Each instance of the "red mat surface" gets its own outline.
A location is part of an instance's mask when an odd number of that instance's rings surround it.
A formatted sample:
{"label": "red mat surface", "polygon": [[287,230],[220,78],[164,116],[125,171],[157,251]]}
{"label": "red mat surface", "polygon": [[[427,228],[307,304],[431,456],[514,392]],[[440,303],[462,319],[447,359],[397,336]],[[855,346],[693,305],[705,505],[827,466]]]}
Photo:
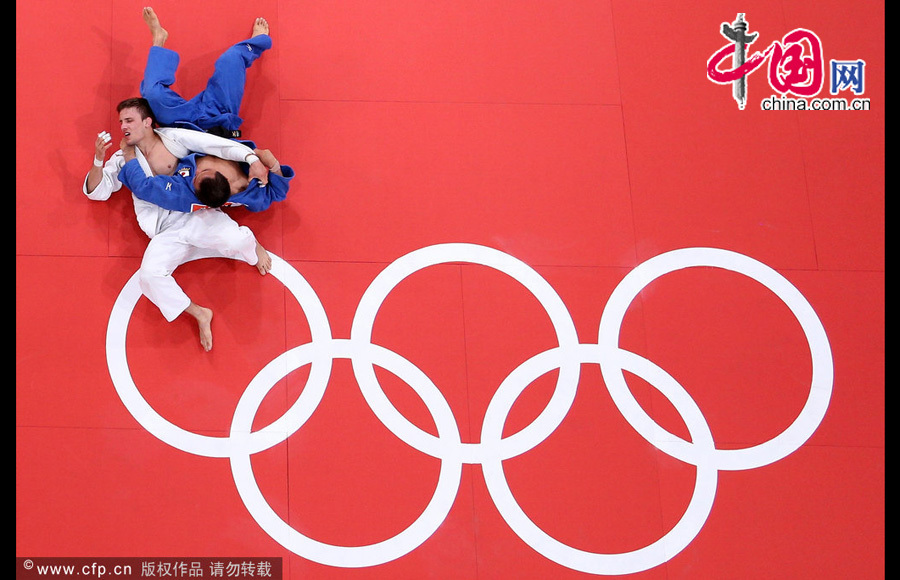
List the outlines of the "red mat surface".
{"label": "red mat surface", "polygon": [[[276,257],[276,270],[264,277],[242,262],[206,259],[182,265],[175,277],[194,301],[215,310],[213,351],[202,352],[193,321],[183,316],[169,324],[131,282],[147,243],[125,189],[106,202],[89,201],[80,192],[99,130],[119,136],[116,103],[136,95],[150,42],[139,2],[16,2],[16,573],[37,577],[25,559],[138,559],[160,576],[169,560],[212,574],[210,560],[280,561],[282,578],[584,578],[615,574],[636,578],[884,578],[884,145],[884,4],[759,0],[741,6],[754,40],[746,56],[773,46],[801,49],[801,61],[771,56],[746,76],[746,108],[706,72],[711,57],[731,42],[720,31],[738,15],[723,2],[543,1],[156,2],[154,6],[182,58],[175,89],[190,96],[203,87],[221,50],[248,35],[254,17],[267,17],[275,45],[248,71],[243,133],[297,171],[288,198],[262,213],[228,210]],[[772,81],[812,73],[818,65],[822,76],[814,97],[776,92]],[[765,110],[773,95],[779,106],[824,106],[833,110]],[[791,31],[820,44],[790,43]],[[262,573],[248,564],[231,577]],[[834,110],[844,102],[866,110]]]}

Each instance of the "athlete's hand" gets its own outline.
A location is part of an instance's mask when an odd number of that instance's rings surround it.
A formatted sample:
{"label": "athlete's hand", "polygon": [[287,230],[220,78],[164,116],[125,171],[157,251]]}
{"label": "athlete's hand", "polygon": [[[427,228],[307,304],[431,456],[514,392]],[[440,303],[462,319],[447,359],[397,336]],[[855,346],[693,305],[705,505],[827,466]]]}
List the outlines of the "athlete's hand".
{"label": "athlete's hand", "polygon": [[269,169],[261,160],[257,160],[249,165],[248,175],[251,180],[255,178],[259,180],[261,186],[267,186]]}
{"label": "athlete's hand", "polygon": [[254,152],[260,159],[270,172],[276,173],[278,175],[282,175],[281,171],[281,167],[278,161],[270,150],[266,149],[255,149]]}
{"label": "athlete's hand", "polygon": [[105,161],[107,152],[112,144],[112,140],[107,132],[98,133],[95,143],[95,159],[101,162]]}

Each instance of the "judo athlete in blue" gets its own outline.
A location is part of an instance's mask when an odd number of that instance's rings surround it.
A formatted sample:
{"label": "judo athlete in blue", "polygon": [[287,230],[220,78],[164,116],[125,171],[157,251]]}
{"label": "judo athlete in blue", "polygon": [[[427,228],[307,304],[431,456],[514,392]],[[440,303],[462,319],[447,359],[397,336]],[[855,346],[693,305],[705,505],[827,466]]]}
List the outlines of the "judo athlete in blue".
{"label": "judo athlete in blue", "polygon": [[[148,177],[135,160],[128,160],[120,171],[119,179],[138,198],[170,210],[188,212],[206,208],[242,205],[255,212],[266,210],[273,202],[284,200],[295,173],[291,167],[279,164],[269,150],[258,150],[252,141],[239,141],[257,153],[242,164],[194,153],[180,160],[174,176],[159,175]],[[265,33],[257,34],[228,48],[216,61],[214,72],[203,91],[188,101],[171,89],[179,61],[179,54],[163,46],[168,34],[160,27],[152,9],[145,9],[145,18],[154,36],[140,90],[161,125],[206,131],[225,136],[239,135],[239,128],[243,121],[238,115],[243,97],[247,70],[260,55],[272,46],[271,37]],[[262,161],[269,171],[267,176],[247,179],[253,156]]]}

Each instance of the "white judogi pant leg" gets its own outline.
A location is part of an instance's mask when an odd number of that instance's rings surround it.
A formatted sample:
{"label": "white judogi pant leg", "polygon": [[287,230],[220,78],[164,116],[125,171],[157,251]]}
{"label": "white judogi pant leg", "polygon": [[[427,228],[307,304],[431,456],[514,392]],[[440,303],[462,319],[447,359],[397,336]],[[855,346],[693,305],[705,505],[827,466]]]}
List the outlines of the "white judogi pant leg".
{"label": "white judogi pant leg", "polygon": [[256,251],[257,241],[251,230],[247,227],[238,225],[230,216],[220,209],[209,208],[192,212],[189,218],[181,229],[180,238],[183,242],[200,249],[215,251],[219,256],[243,261],[251,265],[255,265],[259,259]]}
{"label": "white judogi pant leg", "polygon": [[212,257],[237,259],[252,265],[257,264],[256,241],[251,229],[239,225],[220,209],[210,209],[189,213],[167,212],[163,216],[157,232],[151,239],[144,254],[139,273],[140,287],[145,296],[158,307],[167,321],[172,322],[191,304],[191,300],[176,282],[172,275],[177,266],[192,260]]}

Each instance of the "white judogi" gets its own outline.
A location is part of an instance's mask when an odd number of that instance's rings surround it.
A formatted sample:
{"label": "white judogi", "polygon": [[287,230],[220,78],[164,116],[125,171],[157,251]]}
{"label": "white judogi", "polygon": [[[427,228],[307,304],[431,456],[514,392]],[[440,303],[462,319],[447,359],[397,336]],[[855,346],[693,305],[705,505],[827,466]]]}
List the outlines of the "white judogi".
{"label": "white judogi", "polygon": [[[137,220],[140,227],[151,239],[144,254],[139,272],[140,286],[146,297],[158,307],[168,322],[174,321],[192,302],[173,278],[172,273],[181,264],[198,258],[221,257],[240,260],[252,265],[257,264],[256,239],[249,228],[239,225],[221,209],[205,209],[187,213],[167,210],[132,196]],[[241,162],[254,154],[250,148],[237,142],[201,132],[174,128],[161,128],[156,130],[168,150],[179,159],[193,151]],[[105,163],[100,184],[91,192],[87,192],[87,176],[83,184],[83,193],[91,200],[105,201],[123,186],[117,176],[125,161],[123,152],[119,150]],[[153,175],[149,165],[137,147],[134,153],[147,176]]]}

